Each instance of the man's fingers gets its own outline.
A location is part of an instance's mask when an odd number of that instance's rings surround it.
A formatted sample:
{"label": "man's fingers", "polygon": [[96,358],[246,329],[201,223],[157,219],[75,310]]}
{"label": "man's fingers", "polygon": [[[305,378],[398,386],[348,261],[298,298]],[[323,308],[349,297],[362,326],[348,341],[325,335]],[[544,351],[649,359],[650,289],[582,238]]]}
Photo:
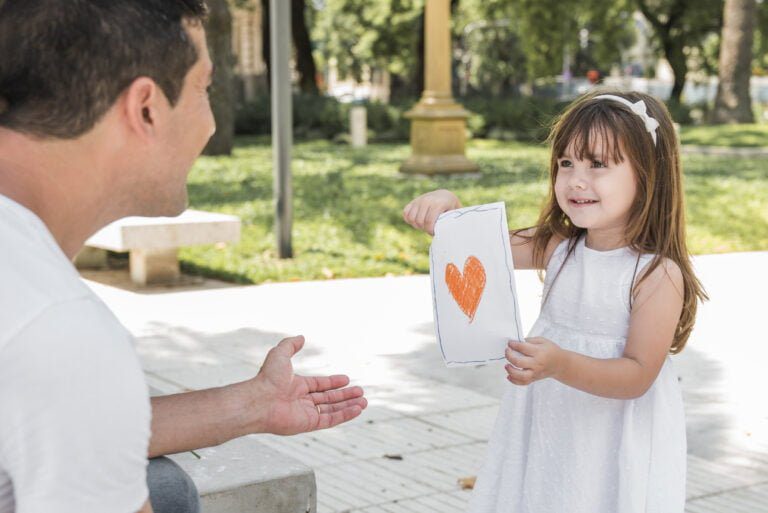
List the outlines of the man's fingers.
{"label": "man's fingers", "polygon": [[283,352],[290,358],[291,358],[304,347],[305,340],[304,336],[300,335],[299,336],[289,337],[282,340],[280,342],[276,347],[279,351]]}
{"label": "man's fingers", "polygon": [[322,392],[338,389],[347,386],[350,382],[349,376],[344,375],[334,375],[330,376],[303,377],[307,384],[309,393]]}
{"label": "man's fingers", "polygon": [[351,387],[327,391],[311,393],[310,396],[316,405],[337,403],[356,398],[361,397],[365,394],[361,387],[355,386],[356,387]]}
{"label": "man's fingers", "polygon": [[316,405],[320,414],[333,413],[355,406],[359,406],[362,410],[366,408],[368,403],[367,399],[363,397],[356,397],[356,398],[343,401],[332,404],[318,404]]}
{"label": "man's fingers", "polygon": [[333,427],[358,417],[363,412],[363,406],[356,404],[340,410],[329,413],[321,413],[318,425],[318,429],[325,429]]}

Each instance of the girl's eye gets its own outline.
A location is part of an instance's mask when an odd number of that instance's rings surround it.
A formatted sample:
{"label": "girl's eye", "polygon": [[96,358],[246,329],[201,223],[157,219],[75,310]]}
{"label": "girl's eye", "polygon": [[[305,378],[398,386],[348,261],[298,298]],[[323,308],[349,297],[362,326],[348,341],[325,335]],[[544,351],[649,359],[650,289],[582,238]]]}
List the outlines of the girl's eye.
{"label": "girl's eye", "polygon": [[571,161],[567,159],[563,159],[562,161],[561,159],[559,166],[562,167],[572,167],[573,165]]}
{"label": "girl's eye", "polygon": [[597,168],[603,168],[607,166],[602,162],[603,161],[598,160],[594,160],[592,163],[592,167]]}

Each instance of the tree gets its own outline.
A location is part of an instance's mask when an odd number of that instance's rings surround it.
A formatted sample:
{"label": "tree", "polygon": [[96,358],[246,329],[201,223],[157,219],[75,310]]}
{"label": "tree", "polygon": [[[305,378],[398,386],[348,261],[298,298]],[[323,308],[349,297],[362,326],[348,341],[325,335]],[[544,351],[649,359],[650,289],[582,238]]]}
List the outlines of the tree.
{"label": "tree", "polygon": [[410,94],[418,94],[422,92],[418,86],[419,76],[423,71],[423,62],[418,47],[423,36],[423,18],[424,0],[325,0],[317,12],[317,17],[313,32],[313,39],[317,42],[319,54],[326,65],[333,62],[342,76],[351,76],[360,80],[366,68],[375,67],[387,70],[393,77],[393,90],[399,82]]}
{"label": "tree", "polygon": [[[291,0],[291,19],[292,39],[296,55],[296,68],[299,88],[302,92],[310,94],[319,94],[316,77],[317,69],[313,53],[313,46],[307,22],[307,16],[312,11],[312,7],[307,7],[305,0]],[[262,56],[267,68],[267,83],[271,85],[271,72],[270,11],[269,0],[260,0],[262,12]],[[250,0],[238,0],[241,2]]]}
{"label": "tree", "polygon": [[757,8],[755,0],[725,0],[724,21],[721,41],[719,65],[719,82],[712,119],[716,123],[750,123],[754,121],[750,93],[750,86],[753,38]]}
{"label": "tree", "polygon": [[210,98],[211,105],[216,123],[216,133],[209,141],[204,151],[206,155],[226,155],[231,154],[234,141],[234,96],[233,71],[234,59],[231,46],[232,38],[232,19],[227,0],[208,0],[209,14],[206,28],[208,45],[214,66],[214,73]]}
{"label": "tree", "polygon": [[[578,56],[577,62],[606,69],[612,64],[620,62],[622,49],[631,45],[633,38],[630,21],[633,8],[630,0],[462,0],[458,28],[463,31],[468,28],[475,36],[468,35],[467,48],[480,63],[478,69],[495,70],[487,78],[512,85],[525,79],[529,81],[539,78],[555,76],[561,73],[565,55]],[[581,30],[588,30],[589,37],[583,41],[579,39]],[[483,23],[487,28],[473,29]]]}
{"label": "tree", "polygon": [[317,72],[312,50],[312,46],[306,21],[306,10],[305,0],[292,0],[291,16],[292,36],[294,45],[296,52],[296,69],[299,76],[299,87],[302,92],[312,94],[318,94],[318,89],[316,79]]}
{"label": "tree", "polygon": [[662,50],[673,71],[674,79],[670,100],[679,104],[685,84],[688,67],[686,55],[686,49],[690,47],[700,47],[706,36],[713,32],[719,33],[722,26],[722,10],[723,0],[635,0],[638,8],[654,29]]}

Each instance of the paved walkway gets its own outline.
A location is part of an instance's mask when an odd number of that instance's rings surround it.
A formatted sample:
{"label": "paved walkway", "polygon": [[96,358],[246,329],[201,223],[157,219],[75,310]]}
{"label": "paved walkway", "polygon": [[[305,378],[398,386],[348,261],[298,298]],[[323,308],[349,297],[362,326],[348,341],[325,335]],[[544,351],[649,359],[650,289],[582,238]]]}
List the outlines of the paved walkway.
{"label": "paved walkway", "polygon": [[[298,372],[345,372],[366,389],[371,405],[362,418],[333,430],[287,438],[261,435],[258,439],[281,451],[298,457],[317,469],[319,512],[462,512],[470,493],[459,489],[457,479],[476,474],[505,383],[501,366],[449,369],[443,367],[433,333],[429,279],[425,276],[237,286],[210,281],[190,280],[189,287],[132,291],[125,275],[112,273],[88,273],[89,283],[137,337],[137,347],[151,385],[166,392],[218,385],[254,376],[268,348],[284,336],[303,333],[309,342],[296,362]],[[699,256],[694,262],[712,299],[701,308],[696,329],[685,352],[674,359],[681,376],[687,409],[689,446],[688,513],[768,513],[768,339],[765,328],[768,252]],[[523,322],[529,327],[535,319],[541,287],[533,271],[517,271]]]}

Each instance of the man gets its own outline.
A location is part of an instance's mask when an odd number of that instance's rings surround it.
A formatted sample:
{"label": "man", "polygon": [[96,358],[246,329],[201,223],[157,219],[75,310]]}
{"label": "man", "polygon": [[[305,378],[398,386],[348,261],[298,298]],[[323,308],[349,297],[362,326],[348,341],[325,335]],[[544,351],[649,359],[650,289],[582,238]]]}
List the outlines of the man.
{"label": "man", "polygon": [[[153,490],[167,488],[168,473],[180,472],[168,459],[152,460],[149,471],[152,505],[148,499],[146,479],[147,458],[215,445],[248,433],[291,434],[334,426],[358,416],[367,404],[359,387],[349,387],[346,376],[307,378],[293,375],[291,358],[304,345],[301,337],[285,339],[269,352],[257,377],[225,387],[151,399],[151,410],[143,375],[128,332],[80,279],[70,262],[89,236],[113,220],[130,215],[177,215],[186,208],[186,174],[215,129],[207,95],[212,69],[202,24],[205,13],[204,0],[0,0],[0,513],[65,512],[123,512],[177,510],[181,507]],[[183,507],[192,512],[197,506],[195,499]]]}

